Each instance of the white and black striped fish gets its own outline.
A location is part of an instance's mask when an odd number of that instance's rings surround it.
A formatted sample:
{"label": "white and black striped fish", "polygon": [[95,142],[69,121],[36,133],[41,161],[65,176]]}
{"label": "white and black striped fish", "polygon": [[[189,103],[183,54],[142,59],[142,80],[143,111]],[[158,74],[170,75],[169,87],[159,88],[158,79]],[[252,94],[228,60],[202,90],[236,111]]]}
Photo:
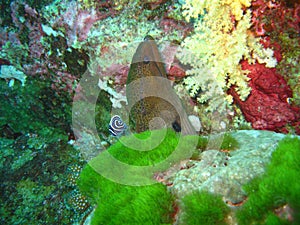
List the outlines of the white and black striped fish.
{"label": "white and black striped fish", "polygon": [[118,136],[123,135],[121,134],[127,130],[127,126],[118,115],[114,115],[111,119],[109,125],[109,130],[110,134],[114,136]]}

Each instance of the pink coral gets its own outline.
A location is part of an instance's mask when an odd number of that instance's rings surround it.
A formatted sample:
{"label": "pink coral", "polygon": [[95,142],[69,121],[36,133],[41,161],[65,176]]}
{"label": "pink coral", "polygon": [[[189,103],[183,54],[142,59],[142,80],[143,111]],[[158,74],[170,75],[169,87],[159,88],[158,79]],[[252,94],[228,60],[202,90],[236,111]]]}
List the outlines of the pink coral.
{"label": "pink coral", "polygon": [[126,83],[127,77],[129,70],[129,66],[127,65],[116,64],[112,64],[104,71],[103,72],[101,68],[98,68],[98,71],[100,72],[96,73],[101,75],[101,77],[105,77],[107,76],[112,77],[114,81],[114,85],[116,89],[119,89],[121,86],[122,88],[124,87]]}
{"label": "pink coral", "polygon": [[95,22],[99,20],[100,19],[94,10],[90,11],[90,12],[86,10],[78,9],[75,2],[71,2],[70,4],[71,4],[67,11],[55,21],[54,26],[62,27],[66,28],[68,45],[70,46],[75,40],[82,41],[86,39],[89,31]]}
{"label": "pink coral", "polygon": [[85,10],[86,11],[79,11],[77,21],[78,21],[77,26],[77,30],[78,40],[81,41],[82,41],[86,39],[89,31],[95,22],[99,20],[99,18],[96,14],[95,11],[89,12]]}
{"label": "pink coral", "polygon": [[28,34],[29,40],[29,47],[30,53],[32,58],[39,59],[40,59],[43,54],[45,53],[45,49],[41,42],[41,40],[44,35],[40,23],[35,22],[26,26],[29,27],[30,31],[29,36]]}
{"label": "pink coral", "polygon": [[[75,40],[82,41],[86,40],[87,37],[90,30],[94,24],[96,22],[114,14],[115,12],[109,8],[107,13],[94,10],[95,9],[87,10],[83,9],[77,6],[77,2],[70,2],[67,10],[54,21],[53,27],[64,27],[66,31],[67,41],[68,45],[71,46]],[[105,7],[109,7],[109,5],[104,5]]]}

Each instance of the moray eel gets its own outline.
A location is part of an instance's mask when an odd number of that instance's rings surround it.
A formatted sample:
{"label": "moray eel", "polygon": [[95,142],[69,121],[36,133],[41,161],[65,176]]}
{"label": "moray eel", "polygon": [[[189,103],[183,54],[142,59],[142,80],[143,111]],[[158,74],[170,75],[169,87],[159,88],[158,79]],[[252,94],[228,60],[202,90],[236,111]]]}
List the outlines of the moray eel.
{"label": "moray eel", "polygon": [[130,127],[137,132],[142,132],[146,130],[160,129],[166,126],[184,134],[195,134],[195,131],[193,127],[190,123],[179,98],[174,91],[167,77],[165,67],[160,55],[158,48],[153,38],[149,35],[144,38],[144,41],[140,43],[133,57],[130,67],[126,84],[126,95],[130,112],[129,111]]}

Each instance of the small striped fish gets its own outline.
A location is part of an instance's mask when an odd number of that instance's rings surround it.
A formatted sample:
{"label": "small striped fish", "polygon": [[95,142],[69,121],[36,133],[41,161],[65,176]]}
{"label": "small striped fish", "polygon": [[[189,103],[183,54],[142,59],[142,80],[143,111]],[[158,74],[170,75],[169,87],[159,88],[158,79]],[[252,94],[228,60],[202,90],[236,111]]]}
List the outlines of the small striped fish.
{"label": "small striped fish", "polygon": [[114,115],[111,119],[109,125],[109,131],[111,135],[115,136],[119,136],[123,134],[127,129],[127,125],[124,123],[119,115]]}

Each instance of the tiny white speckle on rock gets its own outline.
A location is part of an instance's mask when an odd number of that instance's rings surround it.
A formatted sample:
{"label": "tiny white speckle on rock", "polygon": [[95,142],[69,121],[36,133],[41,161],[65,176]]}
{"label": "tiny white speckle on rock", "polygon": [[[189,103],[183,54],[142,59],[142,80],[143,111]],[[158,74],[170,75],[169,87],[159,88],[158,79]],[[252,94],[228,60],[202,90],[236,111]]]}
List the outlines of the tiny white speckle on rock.
{"label": "tiny white speckle on rock", "polygon": [[202,127],[199,117],[198,117],[194,115],[189,115],[188,118],[195,130],[195,131],[199,132],[200,131]]}

